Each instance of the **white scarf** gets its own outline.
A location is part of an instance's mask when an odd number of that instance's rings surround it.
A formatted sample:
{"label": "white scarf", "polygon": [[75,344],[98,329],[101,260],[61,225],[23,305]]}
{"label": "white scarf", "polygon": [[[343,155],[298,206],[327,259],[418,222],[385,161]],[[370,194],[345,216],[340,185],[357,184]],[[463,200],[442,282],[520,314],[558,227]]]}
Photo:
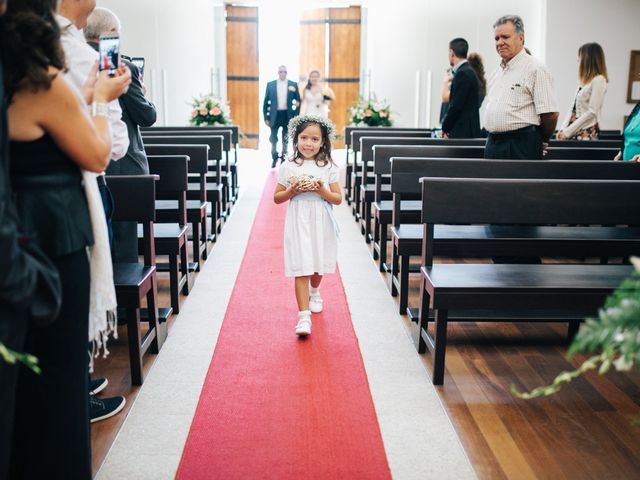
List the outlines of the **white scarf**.
{"label": "white scarf", "polygon": [[83,170],[82,174],[92,227],[94,244],[88,248],[90,271],[90,299],[89,322],[89,341],[93,341],[93,350],[90,363],[90,371],[92,371],[94,357],[102,351],[104,359],[108,354],[107,341],[110,334],[117,338],[117,304],[113,276],[113,269],[105,214],[97,182],[97,174]]}

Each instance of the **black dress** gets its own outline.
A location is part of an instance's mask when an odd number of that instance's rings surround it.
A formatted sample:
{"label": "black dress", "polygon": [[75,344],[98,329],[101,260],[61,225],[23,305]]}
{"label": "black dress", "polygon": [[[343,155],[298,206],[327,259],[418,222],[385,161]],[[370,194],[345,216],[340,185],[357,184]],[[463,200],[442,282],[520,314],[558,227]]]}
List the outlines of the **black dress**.
{"label": "black dress", "polygon": [[39,358],[42,373],[37,375],[23,367],[20,372],[17,386],[13,449],[11,455],[11,478],[24,479],[59,478],[91,479],[91,461],[88,410],[88,324],[90,275],[86,247],[93,243],[91,224],[80,169],[46,134],[38,140],[27,142],[10,142],[10,172],[16,207],[26,235],[36,242],[53,261],[61,277],[63,297],[60,315],[50,326],[42,327],[32,324],[28,326],[25,350]]}

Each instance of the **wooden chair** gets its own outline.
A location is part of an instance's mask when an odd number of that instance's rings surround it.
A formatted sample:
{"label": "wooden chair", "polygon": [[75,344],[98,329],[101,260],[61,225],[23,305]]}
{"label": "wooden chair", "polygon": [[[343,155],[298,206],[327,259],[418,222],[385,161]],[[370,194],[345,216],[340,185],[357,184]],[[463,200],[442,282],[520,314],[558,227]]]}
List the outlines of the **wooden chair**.
{"label": "wooden chair", "polygon": [[[179,296],[181,290],[184,295],[189,295],[190,287],[187,248],[187,231],[186,194],[188,182],[188,167],[189,157],[184,155],[180,156],[160,156],[148,155],[150,172],[159,176],[159,180],[156,184],[156,197],[158,201],[167,200],[174,200],[178,202],[178,223],[156,223],[154,232],[156,255],[167,255],[169,259],[168,267],[170,286],[171,309],[178,315],[180,309]],[[160,271],[166,270],[163,265],[158,264],[156,268]],[[143,236],[140,228],[138,240],[143,241]]]}
{"label": "wooden chair", "polygon": [[[154,236],[155,206],[155,184],[158,179],[156,175],[143,175],[139,176],[107,176],[106,181],[113,197],[115,206],[112,218],[115,221],[135,221],[142,224],[143,234],[142,250],[145,264],[131,263],[114,263],[114,281],[119,308],[124,310],[126,317],[132,385],[143,385],[143,366],[142,357],[149,350],[153,353],[158,353],[167,336],[167,323],[159,321],[157,302],[157,281]],[[141,314],[142,302],[146,297],[148,322],[149,328],[145,335],[141,336]]]}

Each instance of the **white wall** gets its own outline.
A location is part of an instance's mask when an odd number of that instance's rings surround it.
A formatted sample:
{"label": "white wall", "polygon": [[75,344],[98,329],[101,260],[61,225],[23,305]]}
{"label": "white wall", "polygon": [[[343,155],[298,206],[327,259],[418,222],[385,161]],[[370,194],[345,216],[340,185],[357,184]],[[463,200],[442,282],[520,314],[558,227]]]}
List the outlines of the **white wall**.
{"label": "white wall", "polygon": [[[547,64],[555,78],[562,116],[571,106],[578,83],[577,72],[577,52],[580,45],[589,42],[598,42],[604,49],[610,82],[604,104],[600,126],[605,129],[621,129],[623,125],[623,117],[631,111],[633,104],[626,104],[630,50],[640,50],[640,30],[637,23],[640,18],[640,0],[564,0],[562,1],[549,1],[547,8]],[[575,12],[586,12],[578,18]]]}
{"label": "white wall", "polygon": [[[632,107],[625,102],[630,49],[640,49],[640,34],[636,24],[640,14],[640,0],[521,0],[517,3],[507,0],[397,0],[362,0],[363,12],[363,89],[367,87],[366,72],[371,71],[371,87],[380,99],[386,98],[391,102],[398,126],[414,126],[416,117],[420,126],[435,125],[438,119],[442,78],[447,67],[447,49],[449,40],[460,35],[469,41],[470,50],[482,54],[487,75],[498,65],[499,59],[494,49],[492,24],[501,15],[513,12],[523,17],[525,24],[525,42],[535,55],[545,61],[555,78],[562,114],[570,106],[577,83],[576,49],[585,42],[598,41],[605,50],[611,80],[603,111],[602,128],[620,128],[623,117]],[[220,0],[98,0],[98,4],[113,9],[123,22],[123,53],[147,58],[146,81],[161,114],[159,124],[184,124],[188,121],[191,97],[217,89],[217,82],[211,79],[212,68],[220,74],[220,94],[225,95],[225,58],[224,9]],[[300,7],[312,8],[338,2],[339,0],[320,1],[300,0]],[[268,8],[280,0],[258,0],[252,3]],[[416,72],[420,72],[420,100],[415,102],[417,87]],[[265,56],[269,47],[262,36],[261,51]],[[163,94],[162,69],[166,71],[167,84]],[[288,26],[283,18],[282,30],[296,29],[297,25]],[[432,89],[429,109],[426,98],[429,85]],[[261,72],[261,76],[274,77],[274,72]],[[165,110],[164,96],[166,100],[167,119],[162,116]]]}
{"label": "white wall", "polygon": [[149,89],[149,95],[158,107],[159,115],[158,125],[182,125],[188,123],[192,97],[211,92],[212,78],[212,70],[216,56],[214,37],[214,6],[212,0],[191,0],[180,2],[164,0],[98,0],[98,5],[111,9],[119,16],[122,24],[122,53],[132,56],[142,56],[146,58],[145,73],[145,82]]}
{"label": "white wall", "polygon": [[[448,66],[448,42],[455,37],[464,37],[469,43],[471,52],[476,52],[482,55],[487,73],[497,66],[499,58],[494,48],[492,26],[496,19],[505,14],[519,14],[525,22],[526,38],[525,43],[535,53],[542,53],[542,25],[544,2],[540,0],[520,0],[515,8],[509,0],[458,0],[454,2],[438,0],[405,0],[398,2],[372,0],[363,4],[367,9],[368,28],[366,69],[371,69],[373,89],[379,98],[388,98],[396,115],[396,124],[400,126],[415,126],[416,108],[419,108],[419,126],[435,125],[438,121],[442,80]],[[421,100],[416,104],[416,72],[421,72]],[[431,99],[429,113],[427,93],[431,86]]]}

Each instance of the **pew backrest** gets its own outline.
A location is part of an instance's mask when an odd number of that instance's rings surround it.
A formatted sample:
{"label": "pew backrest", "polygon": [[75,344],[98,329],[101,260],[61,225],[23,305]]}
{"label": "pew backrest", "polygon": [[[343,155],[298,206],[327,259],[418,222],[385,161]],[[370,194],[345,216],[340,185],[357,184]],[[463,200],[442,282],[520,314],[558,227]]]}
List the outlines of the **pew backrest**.
{"label": "pew backrest", "polygon": [[375,132],[417,132],[424,133],[428,132],[431,134],[432,129],[424,128],[416,128],[394,127],[370,127],[346,126],[344,132],[345,145],[348,150],[351,146],[352,137],[351,136],[352,132],[358,131],[369,132],[374,132],[371,134],[375,135]]}
{"label": "pew backrest", "polygon": [[232,133],[231,143],[237,146],[240,134],[238,125],[224,125],[222,126],[208,126],[204,127],[192,126],[157,126],[141,128],[140,129],[142,133],[151,132],[173,132],[173,131],[193,133],[204,132],[215,132],[221,130],[230,130]]}

